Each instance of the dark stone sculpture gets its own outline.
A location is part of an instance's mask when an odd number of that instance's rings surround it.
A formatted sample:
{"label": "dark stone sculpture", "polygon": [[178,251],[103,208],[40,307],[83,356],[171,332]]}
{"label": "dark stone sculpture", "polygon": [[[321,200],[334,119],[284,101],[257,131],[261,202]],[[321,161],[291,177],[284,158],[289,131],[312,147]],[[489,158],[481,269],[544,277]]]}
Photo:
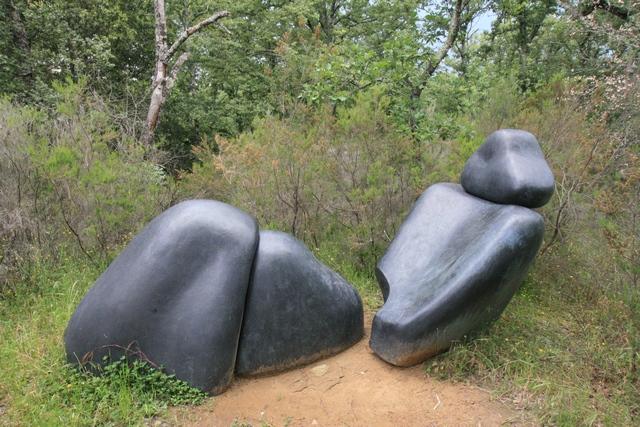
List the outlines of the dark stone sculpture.
{"label": "dark stone sculpture", "polygon": [[553,194],[555,186],[553,175],[545,160],[541,149],[536,139],[531,133],[522,130],[505,129],[493,132],[468,160],[463,169],[461,177],[461,184],[465,191],[481,198],[498,203],[507,204],[513,204],[533,208],[541,207],[547,203]]}
{"label": "dark stone sculpture", "polygon": [[196,388],[218,394],[228,386],[233,373],[251,268],[258,241],[258,228],[256,219],[240,210],[219,201],[193,200],[174,206],[157,217],[134,238],[97,281],[76,309],[67,327],[64,339],[69,363],[102,362],[103,356],[110,354],[114,360],[124,354],[148,359]]}
{"label": "dark stone sculpture", "polygon": [[492,134],[470,158],[463,168],[461,184],[437,184],[428,188],[419,199],[378,264],[376,274],[385,302],[373,320],[370,347],[383,359],[395,365],[406,366],[418,363],[449,348],[451,343],[482,329],[498,318],[520,285],[540,247],[544,232],[543,218],[529,208],[543,206],[554,192],[554,179],[535,137],[528,132],[516,130],[500,130]]}
{"label": "dark stone sculpture", "polygon": [[361,299],[354,287],[337,273],[318,261],[310,251],[296,237],[277,231],[261,231],[259,247],[254,262],[252,277],[246,303],[245,314],[238,352],[236,371],[239,375],[261,374],[284,370],[312,362],[318,359],[338,353],[357,343],[364,334],[363,311]]}
{"label": "dark stone sculpture", "polygon": [[124,355],[164,366],[166,371],[204,391],[219,394],[228,387],[235,369],[242,373],[264,373],[301,365],[344,350],[360,340],[364,332],[362,303],[355,289],[337,273],[320,263],[300,241],[284,233],[272,231],[258,232],[257,220],[242,211],[224,203],[204,200],[194,200],[177,205],[162,213],[134,238],[97,281],[77,307],[67,327],[65,341],[68,361],[73,364],[102,364],[104,355],[116,360]]}
{"label": "dark stone sculpture", "polygon": [[482,328],[498,318],[516,291],[529,268],[540,246],[544,232],[543,218],[532,210],[518,206],[495,204],[465,193],[460,185],[443,183],[430,186],[418,200],[376,268],[376,275],[386,302],[375,316],[372,327],[370,346],[382,359],[399,366],[410,366],[450,348],[451,342]]}

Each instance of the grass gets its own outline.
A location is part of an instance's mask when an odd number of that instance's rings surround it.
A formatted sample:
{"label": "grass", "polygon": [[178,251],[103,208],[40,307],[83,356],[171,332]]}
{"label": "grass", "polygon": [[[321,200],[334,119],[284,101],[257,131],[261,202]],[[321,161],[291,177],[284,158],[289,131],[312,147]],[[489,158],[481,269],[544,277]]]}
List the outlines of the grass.
{"label": "grass", "polygon": [[169,404],[200,403],[204,398],[203,394],[188,387],[185,383],[173,381],[161,372],[148,370],[144,365],[134,364],[131,368],[124,362],[110,364],[99,378],[69,367],[65,361],[63,337],[65,327],[78,302],[100,274],[101,268],[82,265],[70,259],[57,268],[41,264],[35,276],[29,278],[29,286],[13,286],[14,291],[0,299],[0,370],[2,374],[0,382],[0,425],[41,426],[141,425],[147,421],[165,416]]}
{"label": "grass", "polygon": [[[504,400],[521,409],[532,424],[560,426],[603,426],[636,425],[640,419],[640,383],[634,367],[629,340],[629,312],[622,301],[613,298],[605,292],[583,292],[584,283],[577,282],[572,275],[565,276],[538,268],[532,272],[498,321],[489,329],[473,340],[455,345],[451,350],[424,363],[425,369],[432,377],[443,380],[468,382],[490,390],[496,398]],[[66,324],[77,304],[105,267],[85,266],[70,257],[56,267],[44,264],[32,270],[34,276],[23,279],[0,299],[0,426],[25,426],[152,425],[157,422],[172,424],[167,406],[200,402],[204,398],[178,386],[177,391],[166,392],[167,380],[138,366],[132,370],[125,365],[116,365],[99,379],[83,374],[66,366],[62,339]],[[319,259],[338,271],[356,286],[367,306],[374,311],[383,304],[373,274],[366,274],[331,250],[315,251]],[[574,266],[560,265],[573,271]]]}
{"label": "grass", "polygon": [[620,311],[603,297],[595,304],[578,301],[582,316],[577,317],[567,309],[567,302],[558,290],[566,287],[567,283],[559,283],[557,288],[542,288],[530,281],[525,283],[498,321],[479,338],[453,347],[450,351],[425,362],[425,369],[432,376],[439,379],[470,382],[492,391],[495,397],[513,404],[528,413],[528,421],[534,424],[557,426],[608,426],[637,425],[640,419],[640,405],[639,382],[633,371],[630,350],[625,343],[623,328],[615,327],[611,320]]}

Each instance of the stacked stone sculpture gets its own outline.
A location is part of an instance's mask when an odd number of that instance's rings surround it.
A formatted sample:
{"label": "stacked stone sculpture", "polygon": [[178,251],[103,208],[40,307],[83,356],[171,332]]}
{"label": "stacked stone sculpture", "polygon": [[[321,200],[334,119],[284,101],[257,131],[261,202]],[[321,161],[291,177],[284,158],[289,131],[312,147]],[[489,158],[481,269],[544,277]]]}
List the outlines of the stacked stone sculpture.
{"label": "stacked stone sculpture", "polygon": [[75,310],[65,332],[65,344],[68,362],[96,367],[102,363],[105,355],[116,361],[123,355],[152,362],[194,387],[219,395],[228,387],[234,372],[251,373],[271,372],[296,366],[342,351],[359,341],[364,333],[362,301],[352,285],[320,262],[295,238],[279,232],[258,232],[257,220],[242,211],[222,202],[194,200],[174,206],[157,217],[135,237],[95,283]]}
{"label": "stacked stone sculpture", "polygon": [[371,349],[383,359],[397,366],[411,366],[450,348],[452,342],[462,340],[497,319],[519,287],[541,245],[544,229],[543,218],[531,209],[546,204],[554,192],[554,177],[544,158],[538,142],[532,134],[518,130],[501,130],[492,134],[469,159],[463,168],[461,185],[442,183],[431,186],[422,194],[377,265],[376,274],[385,302],[373,320],[370,342]]}

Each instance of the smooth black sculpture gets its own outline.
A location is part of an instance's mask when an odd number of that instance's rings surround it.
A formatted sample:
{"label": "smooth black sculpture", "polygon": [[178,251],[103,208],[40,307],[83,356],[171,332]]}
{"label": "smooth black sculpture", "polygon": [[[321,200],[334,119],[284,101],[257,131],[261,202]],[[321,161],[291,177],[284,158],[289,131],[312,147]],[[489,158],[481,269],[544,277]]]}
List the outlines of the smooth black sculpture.
{"label": "smooth black sculpture", "polygon": [[386,303],[377,313],[373,322],[370,346],[382,359],[399,366],[410,366],[449,348],[452,342],[475,330],[481,329],[500,315],[521,283],[539,248],[544,232],[544,221],[535,211],[519,206],[495,204],[465,193],[460,185],[443,183],[430,186],[418,200],[376,268],[376,275]]}
{"label": "smooth black sculpture", "polygon": [[533,208],[544,206],[550,200],[555,188],[555,183],[553,175],[545,160],[539,144],[534,136],[526,131],[510,129],[504,129],[492,133],[470,158],[465,164],[461,176],[461,185],[468,193],[493,202],[505,204],[513,204]]}
{"label": "smooth black sculpture", "polygon": [[[418,200],[376,267],[376,274],[385,302],[374,318],[369,346],[383,359],[398,366],[410,366],[448,349],[452,343],[482,329],[498,318],[520,285],[540,247],[544,232],[543,217],[527,207],[545,204],[553,191],[553,176],[544,159],[537,142],[529,132],[506,130],[493,133],[464,166],[463,185],[441,183],[429,187]],[[472,188],[481,198],[467,193]],[[503,200],[510,204],[497,204],[495,200]]]}
{"label": "smooth black sculpture", "polygon": [[95,283],[76,309],[67,327],[64,340],[69,363],[101,363],[105,354],[116,360],[123,355],[140,357],[159,365],[194,387],[217,394],[228,386],[233,373],[251,268],[258,241],[258,227],[256,219],[236,208],[217,201],[196,200],[182,203],[169,209],[157,217],[135,237]]}
{"label": "smooth black sculpture", "polygon": [[65,331],[65,344],[68,361],[73,364],[102,364],[105,355],[116,361],[123,355],[148,361],[203,391],[219,394],[227,388],[234,374],[240,344],[237,368],[241,373],[259,373],[285,369],[342,351],[359,341],[363,335],[363,309],[360,297],[352,286],[335,272],[320,263],[302,243],[285,233],[265,231],[259,234],[257,222],[253,217],[225,203],[203,200],[193,200],[174,206],[157,217],[134,238],[97,281],[77,307]]}
{"label": "smooth black sculpture", "polygon": [[235,373],[242,375],[271,373],[310,363],[318,359],[338,353],[352,346],[362,338],[364,333],[363,307],[360,297],[354,287],[337,273],[318,261],[310,251],[296,237],[277,231],[261,231],[258,251],[255,258],[251,282],[248,293]]}

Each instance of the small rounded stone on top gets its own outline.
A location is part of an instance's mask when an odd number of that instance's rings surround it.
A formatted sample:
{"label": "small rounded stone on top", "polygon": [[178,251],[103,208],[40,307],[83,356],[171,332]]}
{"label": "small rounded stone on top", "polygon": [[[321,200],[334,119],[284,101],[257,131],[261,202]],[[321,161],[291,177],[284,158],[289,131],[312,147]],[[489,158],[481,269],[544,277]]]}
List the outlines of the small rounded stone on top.
{"label": "small rounded stone on top", "polygon": [[539,144],[535,137],[529,132],[511,129],[502,129],[491,134],[468,160],[464,166],[461,177],[461,184],[465,191],[478,197],[497,203],[518,205],[530,208],[535,208],[543,206],[550,200],[555,188],[555,183],[553,174],[545,160]]}

